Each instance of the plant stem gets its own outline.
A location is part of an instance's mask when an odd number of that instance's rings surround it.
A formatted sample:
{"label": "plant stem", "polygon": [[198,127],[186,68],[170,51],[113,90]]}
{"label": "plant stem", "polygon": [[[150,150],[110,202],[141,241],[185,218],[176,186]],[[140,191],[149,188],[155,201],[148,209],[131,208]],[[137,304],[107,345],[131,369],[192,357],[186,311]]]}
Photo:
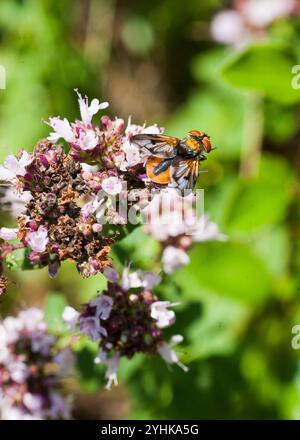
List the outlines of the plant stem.
{"label": "plant stem", "polygon": [[240,175],[243,178],[254,178],[258,175],[262,149],[264,123],[263,106],[263,98],[258,94],[254,93],[250,93],[247,99],[247,105],[245,117],[244,129],[241,152]]}

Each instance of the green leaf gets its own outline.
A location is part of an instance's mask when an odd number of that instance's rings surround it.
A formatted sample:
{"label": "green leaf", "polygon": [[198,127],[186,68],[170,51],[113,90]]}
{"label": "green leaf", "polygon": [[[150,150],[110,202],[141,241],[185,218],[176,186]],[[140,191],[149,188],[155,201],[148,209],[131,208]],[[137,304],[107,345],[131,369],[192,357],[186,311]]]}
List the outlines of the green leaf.
{"label": "green leaf", "polygon": [[260,178],[262,183],[272,184],[276,190],[283,188],[287,195],[291,192],[296,181],[295,171],[290,164],[284,157],[280,157],[275,155],[264,153],[261,161],[259,173]]}
{"label": "green leaf", "polygon": [[268,43],[257,43],[252,45],[235,55],[228,61],[226,61],[221,70],[222,77],[230,84],[238,88],[260,92],[265,96],[279,102],[286,104],[290,104],[300,101],[300,90],[296,90],[292,88],[292,75],[291,71],[293,66],[298,64],[297,59],[291,47],[283,44],[266,42]]}
{"label": "green leaf", "polygon": [[293,187],[295,181],[295,177],[288,163],[271,155],[264,155],[262,158],[259,175],[257,179],[249,181],[237,181],[235,187],[232,192],[231,200],[228,201],[227,208],[227,213],[224,220],[226,231],[233,237],[238,238],[245,237],[249,240],[249,234],[255,234],[267,227],[272,227],[282,221],[285,217],[292,197]]}
{"label": "green leaf", "polygon": [[291,245],[288,230],[285,226],[278,226],[265,230],[255,239],[251,245],[252,248],[259,257],[264,261],[266,266],[272,275],[277,279],[279,277],[284,275],[288,268],[290,252],[291,252]]}
{"label": "green leaf", "polygon": [[296,111],[291,111],[287,112],[285,107],[280,104],[273,101],[267,101],[264,106],[265,110],[264,122],[265,124],[265,137],[272,142],[279,146],[281,144],[287,141],[293,137],[296,133],[298,128],[297,115]]}
{"label": "green leaf", "polygon": [[53,292],[48,294],[46,301],[45,308],[45,319],[49,330],[53,332],[60,332],[65,330],[65,326],[62,319],[63,310],[67,305],[66,298],[62,294]]}
{"label": "green leaf", "polygon": [[201,359],[215,355],[227,355],[232,353],[236,348],[239,341],[239,337],[243,330],[249,319],[249,307],[237,302],[230,298],[226,297],[221,297],[218,295],[210,294],[205,300],[203,306],[203,314],[189,326],[186,332],[187,339],[191,341],[189,348],[189,362],[193,361],[200,357]]}
{"label": "green leaf", "polygon": [[263,185],[259,182],[253,183],[243,183],[238,186],[234,200],[233,199],[232,207],[227,219],[227,229],[232,236],[238,236],[252,232],[269,225],[275,224],[284,218],[288,204],[284,194],[282,191],[274,192],[272,185]]}
{"label": "green leaf", "polygon": [[76,367],[79,374],[79,380],[80,384],[84,391],[90,393],[95,392],[100,389],[103,385],[103,380],[104,370],[103,365],[99,365],[95,364],[94,360],[97,354],[97,344],[91,343],[90,341],[86,341],[76,352]]}
{"label": "green leaf", "polygon": [[[120,241],[114,244],[112,252],[112,258],[118,267],[118,260],[124,264],[132,263],[133,267],[138,267],[144,269],[151,269],[153,264],[157,259],[160,248],[159,243],[144,233],[142,227],[137,227],[130,234]],[[119,267],[121,271],[120,264]]]}
{"label": "green leaf", "polygon": [[28,258],[28,254],[30,253],[30,250],[25,248],[21,248],[23,249],[18,249],[14,251],[7,256],[5,260],[8,268],[13,271],[24,270],[32,270],[36,268],[37,266],[31,264],[31,263]]}
{"label": "green leaf", "polygon": [[187,102],[173,115],[166,125],[166,132],[179,137],[184,137],[191,127],[196,127],[208,133],[211,137],[213,146],[217,148],[214,152],[214,157],[223,157],[230,158],[239,156],[242,137],[246,100],[242,93],[233,89],[210,86],[206,90],[194,92],[189,98]]}
{"label": "green leaf", "polygon": [[230,243],[215,243],[204,243],[194,247],[190,253],[190,264],[174,275],[175,281],[179,284],[182,289],[186,299],[201,301],[211,294],[216,294],[229,297],[241,302],[252,304],[256,304],[263,303],[268,298],[270,283],[270,276],[263,262],[245,245]]}
{"label": "green leaf", "polygon": [[[77,307],[81,304],[88,302],[95,297],[98,291],[101,292],[107,287],[107,280],[104,275],[100,273],[94,276],[91,276],[85,279],[78,273],[76,266],[73,261],[64,261],[61,266],[56,278],[56,281],[64,293],[65,291],[68,298],[72,299],[72,306]],[[73,293],[76,292],[76,295]]]}
{"label": "green leaf", "polygon": [[191,65],[191,72],[194,78],[201,84],[204,82],[211,83],[215,86],[222,88],[231,88],[224,81],[221,75],[220,76],[220,71],[224,63],[224,59],[228,58],[228,53],[231,53],[230,49],[223,47],[222,48],[218,47],[217,49],[213,49],[205,52],[202,52],[193,58]]}

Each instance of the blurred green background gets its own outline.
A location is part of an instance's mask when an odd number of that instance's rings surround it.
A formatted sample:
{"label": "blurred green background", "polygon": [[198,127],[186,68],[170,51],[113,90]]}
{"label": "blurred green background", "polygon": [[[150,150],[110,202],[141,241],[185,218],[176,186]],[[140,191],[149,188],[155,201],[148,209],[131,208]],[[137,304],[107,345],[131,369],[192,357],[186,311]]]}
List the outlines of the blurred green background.
{"label": "blurred green background", "polygon": [[[299,187],[300,150],[300,91],[291,88],[292,66],[300,63],[300,18],[284,19],[273,25],[268,38],[239,51],[215,43],[208,32],[214,13],[232,3],[219,0],[151,0],[39,0],[0,0],[0,64],[5,66],[7,74],[6,90],[0,90],[0,159],[22,147],[29,148],[50,131],[43,122],[52,114],[73,119],[79,114],[74,89],[110,102],[109,114],[127,118],[131,114],[134,122],[163,125],[169,135],[184,136],[189,129],[200,129],[208,132],[216,149],[205,164],[208,173],[200,174],[199,187],[205,188],[206,211],[228,237],[228,242],[195,245],[190,253],[192,263],[165,281],[157,290],[163,298],[181,301],[177,321],[171,331],[186,336],[181,359],[190,366],[187,375],[175,366],[170,372],[161,359],[147,359],[142,356],[121,363],[120,386],[109,393],[102,391],[103,369],[93,365],[95,347],[83,342],[78,348],[79,385],[71,381],[69,387],[77,394],[75,416],[79,418],[137,418],[208,419],[223,418],[300,419],[300,352],[291,348],[292,327],[300,322],[300,210]],[[106,285],[102,275],[82,281],[72,265],[65,263],[55,281],[49,279],[45,270],[17,273],[0,305],[3,316],[26,305],[46,306],[48,320],[56,331],[54,316],[67,302],[76,306],[89,299]],[[115,262],[133,261],[133,266],[151,270],[158,245],[139,229],[114,247]],[[7,223],[7,216],[2,213],[1,223]]]}

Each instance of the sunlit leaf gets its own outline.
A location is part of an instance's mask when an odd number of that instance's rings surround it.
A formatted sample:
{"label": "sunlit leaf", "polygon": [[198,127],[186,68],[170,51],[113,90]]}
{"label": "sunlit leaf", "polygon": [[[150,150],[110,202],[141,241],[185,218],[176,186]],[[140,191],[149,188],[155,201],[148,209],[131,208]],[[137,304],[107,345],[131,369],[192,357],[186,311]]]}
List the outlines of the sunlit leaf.
{"label": "sunlit leaf", "polygon": [[66,299],[63,294],[54,292],[48,294],[45,305],[45,319],[49,330],[53,332],[57,332],[65,330],[65,327],[62,318],[63,311],[67,304]]}
{"label": "sunlit leaf", "polygon": [[297,59],[291,47],[287,45],[267,42],[254,44],[240,52],[224,63],[222,70],[222,74],[225,80],[230,84],[238,88],[260,92],[265,96],[279,102],[288,104],[300,101],[300,90],[293,89],[292,84],[292,75],[291,70],[294,65],[298,64]]}
{"label": "sunlit leaf", "polygon": [[194,300],[204,298],[211,293],[217,294],[221,296],[227,296],[243,303],[256,304],[263,303],[269,295],[270,277],[262,261],[245,245],[230,243],[209,243],[196,245],[190,253],[191,263],[175,275],[175,279],[180,285],[183,291],[184,298]]}

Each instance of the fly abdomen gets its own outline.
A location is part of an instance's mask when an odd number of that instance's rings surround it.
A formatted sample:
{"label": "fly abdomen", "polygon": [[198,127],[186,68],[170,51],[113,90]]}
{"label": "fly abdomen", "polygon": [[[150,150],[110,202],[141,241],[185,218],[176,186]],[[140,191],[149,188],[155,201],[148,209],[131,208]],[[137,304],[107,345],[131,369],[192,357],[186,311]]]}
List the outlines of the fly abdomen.
{"label": "fly abdomen", "polygon": [[173,159],[166,159],[162,161],[157,165],[156,165],[153,171],[154,175],[156,175],[156,176],[165,171],[169,168],[171,164]]}

